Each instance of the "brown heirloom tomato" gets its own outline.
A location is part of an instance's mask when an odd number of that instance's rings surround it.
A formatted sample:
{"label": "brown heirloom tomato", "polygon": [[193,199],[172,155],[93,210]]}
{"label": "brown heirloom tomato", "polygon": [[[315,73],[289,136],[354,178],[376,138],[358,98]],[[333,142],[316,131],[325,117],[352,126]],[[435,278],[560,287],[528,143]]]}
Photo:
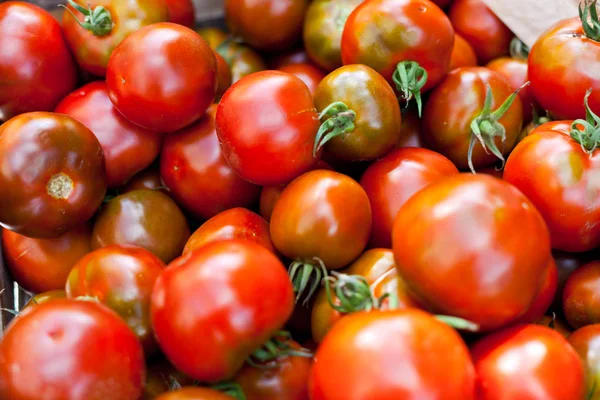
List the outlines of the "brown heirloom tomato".
{"label": "brown heirloom tomato", "polygon": [[586,368],[587,382],[587,388],[588,400],[600,400],[600,387],[597,386],[600,381],[600,324],[594,324],[579,329],[572,333],[567,339],[570,344],[580,356]]}
{"label": "brown heirloom tomato", "polygon": [[195,24],[195,11],[194,4],[192,0],[166,0],[167,5],[169,14],[169,22],[176,23],[185,26],[189,28],[194,28]]}
{"label": "brown heirloom tomato", "polygon": [[232,41],[228,41],[222,43],[216,47],[216,51],[221,55],[230,66],[232,77],[232,83],[235,83],[247,75],[267,69],[265,62],[261,56],[256,51],[249,47]]}
{"label": "brown heirloom tomato", "polygon": [[325,75],[320,69],[309,63],[297,63],[293,64],[285,65],[279,68],[280,71],[289,73],[301,79],[307,86],[313,94],[317,86],[323,79]]}
{"label": "brown heirloom tomato", "polygon": [[463,67],[478,66],[477,56],[473,48],[459,33],[455,34],[455,39],[451,59],[449,70],[453,70],[457,68]]}
{"label": "brown heirloom tomato", "polygon": [[226,394],[213,389],[197,387],[185,387],[178,390],[171,392],[163,394],[154,400],[230,400],[233,398]]}
{"label": "brown heirloom tomato", "polygon": [[0,225],[23,235],[38,238],[50,238],[57,237],[92,217],[102,202],[106,191],[105,169],[103,151],[97,139],[91,131],[78,121],[66,115],[43,112],[21,114],[0,126],[0,187],[2,191],[0,198]]}
{"label": "brown heirloom tomato", "polygon": [[576,329],[593,324],[600,323],[600,261],[594,261],[579,268],[572,272],[567,280],[562,293],[564,315],[571,326]]}
{"label": "brown heirloom tomato", "polygon": [[117,188],[124,184],[138,172],[150,165],[159,154],[161,137],[157,134],[135,125],[127,120],[115,109],[108,96],[108,91],[105,82],[93,82],[75,91],[62,100],[57,107],[55,112],[69,115],[81,122],[91,130],[98,139],[103,150],[105,159],[107,184],[109,188]]}

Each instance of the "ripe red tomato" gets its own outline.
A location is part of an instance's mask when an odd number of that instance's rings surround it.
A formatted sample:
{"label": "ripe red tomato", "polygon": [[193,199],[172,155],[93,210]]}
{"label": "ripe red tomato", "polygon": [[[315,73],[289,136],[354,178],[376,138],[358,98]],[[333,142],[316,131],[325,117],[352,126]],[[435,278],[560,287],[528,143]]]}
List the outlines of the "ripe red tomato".
{"label": "ripe red tomato", "polygon": [[584,398],[585,390],[584,369],[581,360],[575,351],[561,335],[552,329],[536,324],[518,325],[504,329],[483,338],[472,347],[472,354],[477,376],[477,400],[523,399],[532,400],[572,400]]}
{"label": "ripe red tomato", "polygon": [[222,43],[216,47],[216,51],[221,55],[230,66],[232,77],[232,83],[234,83],[246,76],[256,72],[262,71],[267,69],[267,66],[261,55],[251,48],[247,46],[230,41]]}
{"label": "ripe red tomato", "polygon": [[312,94],[313,94],[317,86],[325,77],[325,75],[320,69],[309,63],[295,63],[297,64],[292,64],[281,66],[278,70],[294,75],[302,80],[306,84]]}
{"label": "ripe red tomato", "polygon": [[545,272],[542,286],[529,309],[526,313],[517,320],[517,322],[526,323],[533,323],[541,319],[549,308],[553,301],[557,292],[558,280],[558,270],[553,257],[551,257]]}
{"label": "ripe red tomato", "polygon": [[63,299],[49,302],[28,308],[12,321],[0,342],[0,398],[15,400],[38,400],[42,394],[47,399],[92,400],[105,400],[109,398],[124,400],[138,400],[141,394],[144,377],[144,357],[142,348],[132,330],[112,311],[106,307],[91,301],[79,301]]}
{"label": "ripe red tomato", "polygon": [[402,134],[396,144],[394,148],[415,147],[424,147],[421,135],[421,120],[415,107],[404,108],[402,115],[402,123],[401,130]]}
{"label": "ripe red tomato", "polygon": [[228,33],[221,29],[216,27],[203,27],[195,30],[209,45],[213,50],[217,50],[220,45],[228,43],[235,43],[235,41],[228,41],[229,35]]}
{"label": "ripe red tomato", "polygon": [[[528,67],[527,60],[514,57],[502,57],[493,60],[486,65],[487,68],[497,72],[504,76],[512,91],[515,91],[524,85],[528,80]],[[519,91],[519,95],[523,109],[523,119],[526,123],[531,120],[533,116],[533,105],[534,101],[530,86],[528,86]]]}
{"label": "ripe red tomato", "polygon": [[463,67],[478,66],[477,56],[473,48],[460,34],[456,33],[455,38],[453,50],[452,52],[449,70],[453,70],[457,68]]}
{"label": "ripe red tomato", "polygon": [[53,239],[32,239],[7,230],[2,230],[2,249],[6,266],[17,283],[28,291],[37,293],[54,290],[63,289],[69,273],[78,260],[91,251],[91,228],[89,224],[84,223]]}
{"label": "ripe red tomato", "polygon": [[34,295],[26,304],[21,311],[22,313],[27,307],[31,307],[49,302],[58,299],[62,299],[66,298],[66,294],[65,290],[51,290]]}
{"label": "ripe red tomato", "polygon": [[63,37],[60,24],[46,11],[35,5],[20,1],[7,1],[0,4],[0,51],[2,55],[0,62],[0,121],[5,121],[19,114],[35,111],[51,111],[57,103],[75,87],[77,79],[75,64]]}
{"label": "ripe red tomato", "polygon": [[23,235],[38,238],[50,238],[57,237],[92,217],[102,202],[106,191],[105,171],[103,151],[97,139],[91,131],[82,124],[69,116],[45,112],[21,114],[0,126],[0,187],[4,189],[0,201],[0,225]]}
{"label": "ripe red tomato", "polygon": [[552,121],[546,122],[538,126],[531,130],[528,134],[529,135],[543,131],[549,130],[553,130],[558,132],[562,132],[568,135],[571,131],[571,127],[574,121],[572,120],[562,120],[560,121]]}
{"label": "ripe red tomato", "polygon": [[145,189],[156,190],[166,194],[170,195],[168,190],[162,181],[159,168],[155,167],[151,167],[144,170],[137,174],[129,181],[125,187],[119,191],[123,194],[132,191],[136,190]]}
{"label": "ripe red tomato", "polygon": [[598,312],[600,296],[600,261],[594,261],[583,266],[572,272],[568,278],[564,287],[562,295],[564,315],[571,326],[576,329],[593,324],[600,323],[600,312]]}
{"label": "ripe red tomato", "polygon": [[191,124],[202,117],[215,98],[217,87],[217,63],[213,52],[204,40],[195,32],[181,25],[170,23],[157,23],[140,29],[129,36],[116,48],[110,58],[107,73],[107,82],[110,99],[118,110],[130,121],[147,129],[157,132],[174,132]]}
{"label": "ripe red tomato", "polygon": [[405,310],[362,312],[344,317],[333,327],[317,351],[309,383],[310,400],[328,400],[345,399],[349,400],[368,399],[388,400],[399,399],[474,400],[475,375],[468,349],[456,331],[424,312],[414,309]]}
{"label": "ripe red tomato", "polygon": [[[157,280],[152,296],[151,317],[156,337],[165,355],[180,370],[191,377],[202,382],[218,382],[231,378],[242,366],[248,356],[273,336],[285,323],[292,313],[294,302],[292,286],[285,268],[275,255],[258,244],[243,240],[230,240],[210,243],[175,260]],[[261,293],[269,296],[256,296]]]}
{"label": "ripe red tomato", "polygon": [[189,28],[194,28],[195,24],[195,11],[194,4],[192,0],[166,0],[167,5],[169,14],[169,22],[171,22],[185,26]]}
{"label": "ripe red tomato", "polygon": [[138,172],[149,166],[159,154],[161,142],[161,137],[155,133],[135,125],[128,121],[115,109],[108,96],[106,83],[97,81],[86,85],[65,97],[57,107],[55,112],[69,115],[84,124],[95,134],[103,150],[105,159],[107,184],[109,188],[117,188],[123,185]]}
{"label": "ripe red tomato", "polygon": [[215,390],[207,388],[195,387],[184,387],[184,388],[171,392],[163,394],[156,398],[155,400],[230,400],[233,398],[231,396]]}
{"label": "ripe red tomato", "polygon": [[302,46],[298,48],[292,49],[287,51],[275,53],[269,55],[268,64],[271,69],[279,69],[283,67],[295,64],[309,64],[313,65],[306,52]]}
{"label": "ripe red tomato", "polygon": [[[316,134],[320,124],[310,91],[300,79],[290,74],[277,71],[263,71],[246,77],[233,85],[225,94],[218,105],[216,119],[217,134],[226,160],[240,177],[259,185],[275,185],[287,183],[312,167],[319,159],[313,155],[313,147]],[[243,121],[239,118],[244,115]]]}
{"label": "ripe red tomato", "polygon": [[459,174],[431,184],[410,198],[399,211],[395,220],[392,233],[394,255],[399,273],[416,296],[417,300],[439,313],[460,317],[479,325],[481,331],[490,331],[509,324],[527,312],[542,287],[550,256],[550,243],[548,230],[540,214],[529,200],[513,186],[499,179],[487,175]]}
{"label": "ripe red tomato", "polygon": [[580,356],[586,368],[587,382],[587,399],[596,400],[600,397],[600,388],[598,388],[598,382],[600,378],[600,324],[594,324],[579,329],[572,333],[567,339],[570,344]]}
{"label": "ripe red tomato", "polygon": [[226,60],[217,52],[215,50],[214,53],[217,63],[217,89],[216,93],[215,102],[218,102],[227,89],[231,86],[232,82],[232,72],[230,67]]}

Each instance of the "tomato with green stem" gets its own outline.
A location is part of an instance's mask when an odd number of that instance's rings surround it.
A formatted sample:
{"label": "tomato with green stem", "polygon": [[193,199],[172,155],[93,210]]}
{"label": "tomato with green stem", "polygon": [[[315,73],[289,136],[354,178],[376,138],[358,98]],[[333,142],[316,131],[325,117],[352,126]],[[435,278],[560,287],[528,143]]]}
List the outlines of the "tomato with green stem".
{"label": "tomato with green stem", "polygon": [[581,358],[585,366],[587,379],[587,400],[596,400],[600,399],[600,366],[600,324],[594,324],[575,330],[567,339],[570,344]]}
{"label": "tomato with green stem", "polygon": [[588,325],[600,323],[600,313],[597,311],[600,297],[600,290],[597,289],[600,284],[600,262],[595,261],[584,265],[572,272],[567,280],[562,293],[562,300],[563,310],[565,317],[571,326],[575,329]]}
{"label": "tomato with green stem", "polygon": [[307,86],[313,95],[316,88],[326,75],[320,69],[309,63],[295,63],[293,64],[285,65],[278,68],[278,70],[294,75],[301,79]]}
{"label": "tomato with green stem", "polygon": [[193,29],[195,25],[195,9],[193,0],[166,0],[169,16],[169,22],[176,23]]}
{"label": "tomato with green stem", "polygon": [[460,34],[456,33],[455,38],[453,50],[452,52],[449,70],[453,70],[457,68],[463,67],[478,66],[477,56],[473,48]]}

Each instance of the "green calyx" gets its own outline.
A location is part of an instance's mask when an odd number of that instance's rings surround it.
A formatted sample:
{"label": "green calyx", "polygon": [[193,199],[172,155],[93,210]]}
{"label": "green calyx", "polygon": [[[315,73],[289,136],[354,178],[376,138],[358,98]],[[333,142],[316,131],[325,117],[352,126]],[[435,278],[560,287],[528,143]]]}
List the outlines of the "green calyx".
{"label": "green calyx", "polygon": [[214,390],[219,391],[237,400],[245,400],[247,399],[240,385],[236,383],[230,382],[222,382],[209,387]]}
{"label": "green calyx", "polygon": [[303,303],[306,306],[311,298],[319,287],[322,281],[327,275],[327,270],[324,265],[322,260],[318,258],[314,258],[315,263],[300,261],[296,261],[291,264],[288,272],[296,295],[296,303],[306,294]]}
{"label": "green calyx", "polygon": [[600,21],[597,10],[596,3],[597,5],[597,0],[582,0],[579,6],[579,14],[582,24],[583,29],[586,36],[590,39],[596,41],[600,41]]}
{"label": "green calyx", "polygon": [[512,58],[527,60],[529,55],[530,50],[528,46],[519,39],[518,37],[514,37],[510,44],[510,54]]}
{"label": "green calyx", "polygon": [[278,367],[277,360],[283,357],[299,357],[312,358],[313,354],[310,350],[303,348],[294,348],[290,346],[291,334],[286,331],[279,331],[274,337],[270,339],[260,348],[255,351],[246,361],[250,365],[256,368],[263,369],[272,369]]}
{"label": "green calyx", "polygon": [[417,104],[419,118],[422,114],[422,106],[421,91],[427,82],[428,76],[427,71],[416,62],[414,61],[403,61],[398,64],[393,74],[392,78],[398,92],[401,92],[403,98],[406,102],[408,107],[410,100],[414,99]]}
{"label": "green calyx", "polygon": [[444,315],[435,315],[435,318],[444,323],[450,326],[455,329],[473,332],[478,332],[480,328],[478,324],[471,322],[461,318],[452,316]]}
{"label": "green calyx", "polygon": [[487,154],[492,153],[504,164],[505,160],[503,154],[498,148],[495,142],[495,137],[500,137],[503,143],[506,141],[506,129],[499,121],[512,105],[518,94],[522,89],[531,83],[527,82],[508,97],[502,105],[495,111],[491,110],[492,105],[493,95],[491,87],[488,84],[483,108],[479,115],[470,123],[471,135],[468,151],[468,162],[470,170],[475,174],[475,171],[472,160],[472,154],[476,141],[479,141]]}
{"label": "green calyx", "polygon": [[79,20],[78,16],[68,7],[61,5],[63,7],[68,11],[81,27],[89,31],[96,36],[100,37],[111,33],[114,24],[109,10],[102,6],[97,6],[93,9],[89,4],[87,8],[83,7],[72,0],[67,0],[68,4],[84,16],[83,22]]}
{"label": "green calyx", "polygon": [[580,119],[574,121],[571,126],[570,137],[582,146],[582,148],[586,153],[590,154],[600,147],[600,117],[597,115],[590,109],[588,100],[593,89],[589,89],[586,93],[584,100],[586,111],[586,120]]}
{"label": "green calyx", "polygon": [[[340,313],[347,314],[362,311],[369,311],[373,309],[379,309],[384,300],[390,296],[386,294],[380,298],[375,298],[366,279],[359,275],[348,275],[335,272],[331,272],[331,276],[325,278],[324,282],[328,301],[331,307]],[[338,302],[332,297],[334,293]]]}
{"label": "green calyx", "polygon": [[318,116],[319,120],[327,118],[321,125],[316,136],[313,149],[313,156],[316,157],[319,150],[328,142],[332,139],[341,135],[352,132],[355,128],[354,122],[356,118],[356,113],[352,110],[343,102],[334,102],[327,106]]}

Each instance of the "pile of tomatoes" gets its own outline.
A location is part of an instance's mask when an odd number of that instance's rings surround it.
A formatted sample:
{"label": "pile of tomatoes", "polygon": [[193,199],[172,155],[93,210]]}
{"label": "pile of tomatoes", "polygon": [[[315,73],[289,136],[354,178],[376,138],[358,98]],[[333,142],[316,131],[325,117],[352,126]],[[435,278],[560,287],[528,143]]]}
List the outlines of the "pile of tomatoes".
{"label": "pile of tomatoes", "polygon": [[224,0],[227,30],[195,26],[192,0],[66,0],[60,20],[33,4],[17,1],[0,2],[0,222],[4,263],[15,281],[34,297],[22,310],[2,310],[16,314],[0,339],[0,399],[13,400],[507,400],[600,400],[600,116],[600,23],[595,0],[581,0],[579,17],[567,19],[546,30],[530,50],[479,0]]}

